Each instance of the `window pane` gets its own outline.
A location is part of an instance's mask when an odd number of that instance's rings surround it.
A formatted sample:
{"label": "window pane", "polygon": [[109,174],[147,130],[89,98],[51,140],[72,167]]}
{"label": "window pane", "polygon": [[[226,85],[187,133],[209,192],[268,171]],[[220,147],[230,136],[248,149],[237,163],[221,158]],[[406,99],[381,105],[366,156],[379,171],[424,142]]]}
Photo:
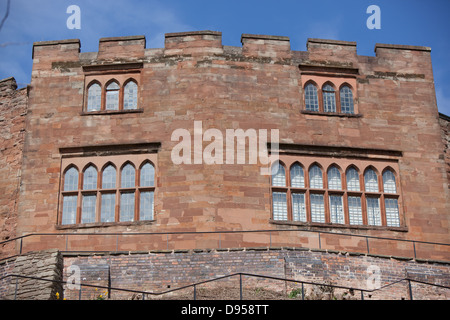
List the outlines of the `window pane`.
{"label": "window pane", "polygon": [[386,215],[387,225],[390,226],[395,227],[399,227],[400,225],[398,203],[397,199],[385,198],[385,203]]}
{"label": "window pane", "polygon": [[78,170],[73,167],[66,171],[64,178],[64,191],[77,191],[78,189]]}
{"label": "window pane", "polygon": [[64,225],[71,224],[75,224],[76,222],[77,202],[77,196],[64,196],[63,199],[63,205],[62,222],[60,222]]}
{"label": "window pane", "polygon": [[84,195],[82,199],[82,208],[81,223],[90,223],[95,222],[96,208],[96,195]]}
{"label": "window pane", "polygon": [[354,197],[350,196],[348,198],[349,216],[349,220],[351,225],[362,225],[363,223],[362,215],[361,202],[361,198],[359,197]]}
{"label": "window pane", "polygon": [[285,168],[278,162],[272,166],[272,186],[278,186],[285,187],[286,185]]}
{"label": "window pane", "polygon": [[102,180],[102,188],[105,189],[111,189],[116,187],[116,170],[112,165],[108,165],[103,171]]}
{"label": "window pane", "polygon": [[124,89],[124,109],[127,110],[132,109],[136,109],[137,107],[137,85],[135,82],[131,81],[126,84],[126,85]]}
{"label": "window pane", "polygon": [[367,206],[368,224],[371,225],[377,226],[381,226],[381,216],[379,202],[379,198],[373,197],[367,197]]}
{"label": "window pane", "polygon": [[327,175],[328,177],[328,187],[329,189],[338,190],[342,189],[341,178],[339,169],[335,167],[331,167],[328,171]]}
{"label": "window pane", "polygon": [[87,110],[88,112],[93,111],[100,111],[101,107],[101,88],[99,84],[94,83],[89,87],[88,92],[88,97]]}
{"label": "window pane", "polygon": [[318,98],[317,88],[312,84],[308,84],[305,88],[305,106],[306,110],[311,111],[319,111],[319,107]]}
{"label": "window pane", "polygon": [[336,112],[336,108],[335,93],[333,87],[327,84],[323,88],[323,94],[324,108],[324,112]]}
{"label": "window pane", "polygon": [[127,164],[122,170],[121,183],[121,187],[124,188],[134,188],[135,186],[135,171],[134,167],[130,164]]}
{"label": "window pane", "polygon": [[323,187],[322,171],[321,170],[316,164],[309,169],[309,176],[310,184],[310,188],[322,189]]}
{"label": "window pane", "polygon": [[292,166],[291,165],[290,173],[291,183],[291,187],[299,188],[303,188],[305,187],[304,178],[304,172],[301,166],[297,163]]}
{"label": "window pane", "polygon": [[154,206],[154,192],[141,192],[140,197],[140,220],[153,220]]}
{"label": "window pane", "polygon": [[151,163],[147,163],[141,168],[140,177],[140,186],[143,187],[153,187],[154,185],[154,179],[155,171],[153,165],[149,164]]}
{"label": "window pane", "polygon": [[119,86],[117,83],[113,82],[106,87],[106,110],[118,110],[119,108]]}
{"label": "window pane", "polygon": [[350,191],[360,191],[360,185],[359,176],[357,170],[354,168],[349,168],[347,171],[346,175],[347,183],[347,189]]}
{"label": "window pane", "polygon": [[121,195],[120,210],[120,221],[134,221],[135,201],[135,194],[133,193],[122,193]]}
{"label": "window pane", "polygon": [[92,190],[97,188],[97,170],[92,165],[85,170],[83,178],[83,190]]}
{"label": "window pane", "polygon": [[273,216],[274,220],[287,220],[287,200],[286,193],[280,192],[274,192],[273,195]]}
{"label": "window pane", "polygon": [[365,172],[364,176],[365,184],[365,190],[368,192],[377,192],[379,191],[378,186],[377,176],[374,170],[370,169],[369,169]]}
{"label": "window pane", "polygon": [[344,113],[348,113],[353,114],[354,112],[353,95],[351,89],[347,86],[343,86],[340,90],[340,94],[341,112]]}
{"label": "window pane", "polygon": [[115,204],[116,194],[114,193],[112,194],[102,194],[101,199],[101,222],[114,222],[115,220]]}
{"label": "window pane", "polygon": [[311,221],[314,222],[324,223],[325,221],[324,197],[322,194],[310,194],[311,206]]}
{"label": "window pane", "polygon": [[383,173],[383,184],[384,192],[387,193],[396,193],[396,187],[395,176],[392,171],[388,170]]}
{"label": "window pane", "polygon": [[302,193],[293,193],[292,196],[293,216],[293,220],[295,221],[299,221],[306,222],[306,212],[305,199],[305,195]]}
{"label": "window pane", "polygon": [[333,195],[329,197],[330,205],[330,212],[331,222],[334,223],[343,224],[345,223],[344,218],[343,207],[342,196]]}

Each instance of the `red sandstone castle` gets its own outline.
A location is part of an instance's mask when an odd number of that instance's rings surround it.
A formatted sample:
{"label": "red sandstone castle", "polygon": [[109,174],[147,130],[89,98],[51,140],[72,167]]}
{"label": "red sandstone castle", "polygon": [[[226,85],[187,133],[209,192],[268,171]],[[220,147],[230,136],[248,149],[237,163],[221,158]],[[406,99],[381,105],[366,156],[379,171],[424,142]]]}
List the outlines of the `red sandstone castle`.
{"label": "red sandstone castle", "polygon": [[[38,42],[33,45],[33,66],[31,84],[18,91],[13,78],[0,81],[0,154],[0,220],[2,255],[53,248],[84,251],[217,248],[272,246],[316,247],[318,242],[329,249],[365,252],[370,238],[370,250],[382,254],[408,255],[412,249],[410,242],[383,240],[379,238],[415,240],[414,249],[421,257],[450,260],[449,246],[422,243],[450,243],[448,116],[438,114],[429,47],[375,44],[375,56],[359,56],[354,42],[308,39],[306,51],[293,51],[288,37],[242,34],[242,47],[223,46],[220,32],[199,31],[166,34],[165,48],[147,49],[145,36],[100,38],[98,52],[80,52],[80,40]],[[173,149],[181,142],[172,135],[178,129],[183,129],[195,136],[194,122],[201,122],[203,133],[211,128],[225,135],[228,129],[245,131],[245,162],[225,162],[211,163],[195,163],[195,147],[187,156],[192,162],[173,163]],[[251,133],[278,130],[278,148],[274,150],[268,134],[267,156],[276,152],[279,156],[273,175],[260,174],[268,163],[249,163]],[[203,137],[199,152],[205,152],[213,140]]]}

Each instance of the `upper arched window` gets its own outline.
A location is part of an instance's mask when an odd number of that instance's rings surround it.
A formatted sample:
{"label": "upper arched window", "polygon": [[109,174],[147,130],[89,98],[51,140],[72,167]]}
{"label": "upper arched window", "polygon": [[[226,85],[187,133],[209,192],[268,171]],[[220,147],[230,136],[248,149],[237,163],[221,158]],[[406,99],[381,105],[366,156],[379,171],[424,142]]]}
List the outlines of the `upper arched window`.
{"label": "upper arched window", "polygon": [[305,187],[304,178],[304,172],[302,167],[301,167],[299,163],[296,163],[291,166],[290,171],[291,187],[298,188],[303,188]]}
{"label": "upper arched window", "polygon": [[67,170],[64,176],[64,191],[74,191],[78,190],[78,171],[75,167],[71,167],[71,168]]}
{"label": "upper arched window", "polygon": [[283,165],[279,162],[277,162],[273,164],[272,169],[272,186],[286,187],[286,178],[285,169]]}
{"label": "upper arched window", "polygon": [[377,175],[375,171],[372,169],[367,169],[365,173],[364,172],[365,187],[365,191],[370,192],[379,192]]}
{"label": "upper arched window", "polygon": [[355,168],[351,167],[347,170],[346,174],[347,188],[350,191],[360,191],[360,184],[358,171]]}
{"label": "upper arched window", "polygon": [[315,165],[313,165],[309,170],[309,176],[310,188],[322,189],[323,187],[323,182],[322,171],[319,166]]}
{"label": "upper arched window", "polygon": [[134,188],[135,186],[135,168],[129,163],[125,165],[122,170],[121,181],[121,188]]}
{"label": "upper arched window", "polygon": [[153,187],[154,185],[155,167],[154,169],[153,165],[147,162],[142,167],[140,173],[140,186],[143,187]]}
{"label": "upper arched window", "polygon": [[305,86],[305,106],[306,110],[311,111],[319,111],[318,93],[317,89],[315,85],[311,83],[310,83]]}
{"label": "upper arched window", "polygon": [[396,192],[396,184],[395,177],[394,173],[390,170],[388,168],[383,174],[383,188],[385,193],[391,193],[395,194]]}
{"label": "upper arched window", "polygon": [[113,165],[109,164],[103,171],[102,176],[102,188],[105,189],[112,189],[116,187],[116,170]]}
{"label": "upper arched window", "polygon": [[98,83],[94,83],[89,86],[88,90],[87,109],[88,112],[96,111],[100,111],[101,109],[101,91],[102,91],[100,86]]}
{"label": "upper arched window", "polygon": [[329,168],[327,172],[328,180],[328,189],[338,190],[342,189],[341,176],[339,169],[335,166],[333,166]]}
{"label": "upper arched window", "polygon": [[97,188],[97,171],[95,167],[91,165],[84,171],[83,178],[83,190],[92,190]]}
{"label": "upper arched window", "polygon": [[353,114],[354,112],[353,94],[352,91],[349,86],[345,85],[341,87],[340,92],[340,101],[341,111],[342,113],[346,113]]}
{"label": "upper arched window", "polygon": [[118,110],[119,108],[119,93],[120,87],[118,83],[114,81],[107,85],[106,90],[106,110]]}
{"label": "upper arched window", "polygon": [[322,89],[323,99],[324,112],[336,112],[336,106],[335,91],[333,87],[329,84],[325,84]]}
{"label": "upper arched window", "polygon": [[138,88],[137,84],[133,81],[128,81],[124,88],[124,97],[123,106],[124,110],[138,109],[137,108],[137,88]]}

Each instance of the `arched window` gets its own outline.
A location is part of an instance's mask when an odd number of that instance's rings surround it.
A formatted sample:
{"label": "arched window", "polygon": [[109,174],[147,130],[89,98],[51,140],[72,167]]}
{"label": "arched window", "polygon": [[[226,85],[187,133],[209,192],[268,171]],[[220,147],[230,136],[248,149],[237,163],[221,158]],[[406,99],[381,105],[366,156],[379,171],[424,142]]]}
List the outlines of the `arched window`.
{"label": "arched window", "polygon": [[109,165],[103,170],[102,177],[102,188],[105,189],[111,189],[116,188],[116,170],[113,165]]}
{"label": "arched window", "polygon": [[360,184],[358,171],[355,168],[351,167],[347,170],[346,174],[347,188],[347,190],[352,191],[360,191]]}
{"label": "arched window", "polygon": [[339,169],[335,166],[333,166],[329,168],[327,173],[328,179],[328,189],[338,190],[342,190],[341,175]]}
{"label": "arched window", "polygon": [[78,189],[78,171],[75,167],[71,167],[71,168],[67,170],[64,176],[64,191],[77,191]]}
{"label": "arched window", "polygon": [[273,164],[272,169],[272,186],[286,187],[286,182],[285,169],[283,165],[279,162],[277,162]]}
{"label": "arched window", "polygon": [[379,192],[377,176],[374,170],[372,169],[367,169],[365,173],[364,172],[365,187],[365,191],[368,192]]}
{"label": "arched window", "polygon": [[323,188],[323,184],[322,171],[317,165],[313,165],[309,170],[309,176],[310,188],[321,189]]}
{"label": "arched window", "polygon": [[118,110],[119,108],[119,92],[120,88],[118,83],[114,81],[113,80],[106,88],[106,110]]}
{"label": "arched window", "polygon": [[304,178],[304,173],[303,169],[300,164],[296,163],[291,166],[290,171],[291,187],[298,188],[303,188],[305,187]]}
{"label": "arched window", "polygon": [[92,190],[97,188],[97,171],[95,167],[91,165],[84,171],[83,180],[83,190]]}
{"label": "arched window", "polygon": [[140,186],[143,187],[153,187],[154,185],[154,180],[155,170],[152,164],[148,163],[147,163],[142,166],[140,173]]}
{"label": "arched window", "polygon": [[391,193],[395,194],[396,192],[396,184],[395,177],[394,173],[390,170],[388,168],[383,174],[383,188],[385,193]]}
{"label": "arched window", "polygon": [[121,188],[134,188],[135,186],[135,168],[129,163],[125,165],[122,170],[121,181]]}
{"label": "arched window", "polygon": [[137,85],[134,81],[130,81],[125,85],[124,90],[124,102],[123,106],[124,110],[138,109],[137,108]]}
{"label": "arched window", "polygon": [[336,112],[336,106],[335,91],[333,87],[329,84],[325,84],[322,89],[323,98],[324,106],[324,112]]}
{"label": "arched window", "polygon": [[318,94],[317,89],[315,85],[311,83],[310,83],[305,86],[305,106],[306,110],[311,111],[319,111]]}
{"label": "arched window", "polygon": [[100,111],[101,109],[101,88],[99,84],[97,83],[92,83],[88,88],[87,110],[89,112],[96,111]]}
{"label": "arched window", "polygon": [[353,95],[352,90],[347,86],[345,85],[341,87],[340,92],[340,99],[341,111],[342,113],[346,113],[353,114],[354,112],[354,108]]}

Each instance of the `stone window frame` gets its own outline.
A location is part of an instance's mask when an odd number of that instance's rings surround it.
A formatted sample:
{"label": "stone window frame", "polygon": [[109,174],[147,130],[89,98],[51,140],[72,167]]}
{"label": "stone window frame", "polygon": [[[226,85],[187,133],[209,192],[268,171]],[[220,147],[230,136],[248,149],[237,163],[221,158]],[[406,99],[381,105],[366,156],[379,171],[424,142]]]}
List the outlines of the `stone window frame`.
{"label": "stone window frame", "polygon": [[[397,161],[389,159],[383,160],[332,158],[319,158],[312,156],[281,155],[279,162],[284,167],[286,186],[272,186],[272,176],[270,176],[270,184],[271,192],[270,196],[271,208],[271,223],[298,225],[321,227],[331,227],[365,229],[385,229],[399,231],[407,231],[402,202],[399,173],[399,167]],[[273,192],[279,192],[286,193],[287,205],[287,220],[275,220],[273,214]],[[323,195],[325,212],[325,222],[312,222],[311,211],[311,194]],[[379,199],[379,204],[381,216],[381,225],[369,225],[367,213],[367,197],[375,197]],[[344,223],[331,223],[330,198],[331,195],[341,196],[344,218]],[[293,216],[294,211],[292,197],[293,193],[300,193],[304,194],[304,198],[306,211],[306,221],[294,221]],[[398,214],[399,226],[392,226],[387,224],[387,220],[385,204],[385,199],[396,199],[398,208]],[[359,197],[361,206],[362,218],[362,224],[350,224],[349,197]],[[322,173],[323,188],[319,189],[314,188],[310,188],[309,173],[309,169],[316,164],[321,169]],[[378,192],[370,192],[365,190],[364,173],[369,168],[373,168],[377,176]],[[303,170],[304,188],[299,188],[291,187],[291,167],[295,164],[299,164]],[[328,182],[328,170],[333,166],[337,167],[341,176],[341,190],[329,189]],[[360,191],[352,191],[347,188],[346,172],[351,168],[354,168],[358,172]],[[383,174],[386,170],[390,170],[394,175],[395,179],[396,193],[384,192]]]}
{"label": "stone window frame", "polygon": [[[82,107],[81,115],[96,115],[111,114],[134,113],[139,113],[143,112],[142,104],[140,99],[141,81],[140,73],[143,67],[143,63],[127,63],[129,64],[93,65],[84,66],[83,69],[85,77],[84,96],[83,109]],[[106,110],[106,87],[113,82],[116,82],[119,86],[119,104],[117,110]],[[88,111],[88,95],[90,86],[95,83],[99,84],[101,88],[101,105],[99,111]],[[124,109],[125,86],[132,81],[137,85],[137,103],[136,108],[130,109],[132,108]]]}
{"label": "stone window frame", "polygon": [[[124,225],[146,223],[154,223],[156,220],[155,201],[157,197],[157,153],[144,153],[142,154],[133,154],[78,157],[63,157],[61,164],[61,171],[58,212],[58,216],[56,225],[58,229],[74,228],[93,227],[113,225]],[[134,218],[130,221],[120,221],[121,194],[130,192],[134,193]],[[64,196],[77,196],[77,204],[75,224],[63,224],[63,209]],[[101,217],[102,194],[115,194],[114,222],[102,222]],[[95,218],[95,222],[82,223],[82,207],[83,195],[96,195]],[[140,195],[144,192],[153,192],[153,200],[152,215],[151,219],[144,220],[140,219]],[[122,169],[127,163],[131,163],[135,169],[135,186],[131,188],[122,188],[121,183],[121,179]],[[83,179],[85,170],[93,165],[97,171],[97,188],[90,190],[83,190]],[[154,168],[154,182],[153,186],[141,186],[140,181],[141,177],[140,172],[141,168],[149,162]],[[64,191],[65,177],[65,173],[71,168],[75,168],[78,172],[78,190]],[[111,164],[116,170],[116,181],[115,188],[102,188],[103,171]]]}

